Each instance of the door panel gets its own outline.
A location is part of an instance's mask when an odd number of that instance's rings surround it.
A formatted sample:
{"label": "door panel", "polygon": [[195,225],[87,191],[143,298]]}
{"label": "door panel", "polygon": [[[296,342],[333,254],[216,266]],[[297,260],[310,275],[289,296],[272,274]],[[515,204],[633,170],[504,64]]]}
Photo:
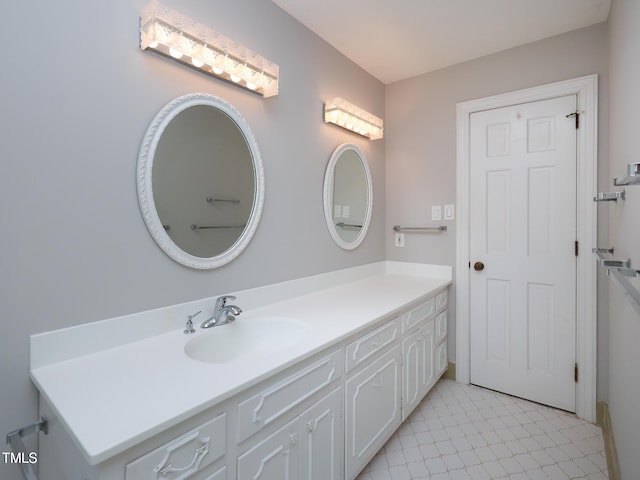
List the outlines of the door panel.
{"label": "door panel", "polygon": [[345,384],[345,471],[347,480],[355,478],[401,423],[401,354],[400,345],[396,345],[365,368],[347,380]]}
{"label": "door panel", "polygon": [[565,117],[576,110],[576,96],[563,97],[480,112],[471,115],[470,144],[470,258],[472,263],[483,262],[484,269],[470,271],[471,344],[471,383],[575,412],[575,384],[573,378],[575,359],[575,324],[576,258],[574,252],[576,233],[576,134],[574,119]]}
{"label": "door panel", "polygon": [[300,456],[300,480],[340,480],[342,471],[341,459],[344,446],[343,440],[344,436],[341,424],[342,418],[341,414],[342,408],[342,391],[340,387],[311,407],[300,416],[301,429]]}

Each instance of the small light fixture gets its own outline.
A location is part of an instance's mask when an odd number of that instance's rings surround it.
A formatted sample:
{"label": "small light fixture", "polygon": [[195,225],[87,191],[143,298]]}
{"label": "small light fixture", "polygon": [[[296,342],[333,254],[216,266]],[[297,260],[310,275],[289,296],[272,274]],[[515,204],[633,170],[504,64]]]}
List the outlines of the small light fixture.
{"label": "small light fixture", "polygon": [[356,106],[339,97],[325,103],[324,110],[324,122],[331,123],[359,134],[373,140],[383,138],[383,120]]}
{"label": "small light fixture", "polygon": [[141,14],[140,45],[142,50],[149,49],[203,72],[234,83],[266,97],[278,95],[279,66],[275,64],[245,47],[197,22],[180,13],[174,11],[156,1],[152,1]]}

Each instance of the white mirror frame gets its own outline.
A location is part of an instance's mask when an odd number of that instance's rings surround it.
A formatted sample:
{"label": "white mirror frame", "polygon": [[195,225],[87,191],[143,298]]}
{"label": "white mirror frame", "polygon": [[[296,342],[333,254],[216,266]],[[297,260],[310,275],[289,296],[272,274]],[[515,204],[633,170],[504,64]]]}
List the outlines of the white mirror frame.
{"label": "white mirror frame", "polygon": [[[148,230],[157,244],[170,258],[183,265],[197,269],[213,269],[231,262],[245,249],[255,233],[263,210],[265,186],[264,172],[261,157],[256,140],[246,120],[234,107],[222,99],[206,93],[194,93],[179,97],[167,104],[156,116],[151,123],[146,133],[139,153],[137,169],[137,190],[140,209]],[[250,216],[241,235],[230,248],[218,255],[209,258],[197,257],[186,252],[173,242],[163,227],[156,208],[153,194],[152,171],[155,153],[160,139],[167,125],[181,112],[191,107],[201,105],[210,106],[218,109],[228,115],[236,124],[243,134],[251,154],[254,174],[254,197]]]}
{"label": "white mirror frame", "polygon": [[[330,158],[325,175],[323,191],[323,200],[325,220],[327,225],[328,230],[332,238],[339,247],[348,250],[352,250],[356,248],[361,244],[365,237],[370,223],[372,213],[373,197],[372,181],[367,159],[363,152],[354,144],[346,143],[337,147]],[[342,153],[349,150],[354,151],[358,156],[362,163],[367,183],[367,207],[365,216],[360,233],[353,242],[347,242],[340,237],[335,225],[333,215],[333,203],[335,167]]]}

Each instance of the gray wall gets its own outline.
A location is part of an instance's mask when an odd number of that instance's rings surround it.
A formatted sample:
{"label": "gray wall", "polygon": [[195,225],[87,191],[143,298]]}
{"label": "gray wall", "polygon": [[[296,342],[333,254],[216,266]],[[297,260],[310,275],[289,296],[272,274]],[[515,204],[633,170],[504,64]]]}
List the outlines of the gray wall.
{"label": "gray wall", "polygon": [[[139,12],[146,2],[139,0],[100,1],[62,0],[58,2],[7,2],[4,6],[4,26],[0,32],[0,42],[4,47],[0,120],[0,147],[2,154],[0,229],[2,233],[0,308],[0,435],[37,420],[37,393],[28,378],[28,335],[205,297],[384,259],[384,140],[371,141],[322,122],[323,101],[340,96],[384,118],[384,86],[311,33],[268,0],[164,0],[167,4],[249,47],[280,65],[280,96],[266,99],[139,49]],[[173,98],[189,92],[207,92],[223,98],[236,107],[249,122],[260,146],[265,169],[266,193],[263,217],[252,243],[236,261],[216,271],[194,271],[173,262],[156,246],[145,227],[137,205],[135,175],[138,150],[145,131],[156,113]],[[333,149],[343,142],[355,142],[369,158],[374,184],[374,217],[366,240],[357,251],[345,252],[333,243],[326,228],[322,208],[322,184],[325,168]],[[18,468],[0,461],[0,479],[18,480]]]}
{"label": "gray wall", "polygon": [[[617,284],[609,282],[610,305],[609,342],[609,406],[623,480],[632,480],[640,477],[640,416],[637,411],[640,400],[640,350],[637,345],[640,340],[640,315],[633,310]],[[628,163],[640,161],[638,150],[638,132],[640,128],[640,64],[638,60],[638,46],[640,42],[640,3],[635,0],[614,0],[610,16],[610,130],[609,171],[611,176],[624,177]],[[610,206],[610,220],[609,231],[611,242],[619,258],[630,258],[635,269],[640,268],[640,186],[626,187],[627,197],[620,205]],[[640,289],[640,282],[636,281],[635,286]]]}
{"label": "gray wall", "polygon": [[[456,265],[455,222],[443,222],[450,227],[446,234],[405,234],[405,248],[394,248],[392,226],[396,224],[411,225],[431,224],[431,205],[456,204],[456,103],[595,73],[599,74],[599,183],[609,185],[610,180],[607,175],[608,101],[608,56],[606,23],[592,26],[388,85],[386,91],[386,206],[385,237],[387,259],[450,265]],[[607,357],[606,294],[599,296],[598,358],[598,398],[607,399]],[[450,301],[449,339],[455,339],[455,300],[452,294]],[[601,244],[606,244],[606,210],[599,210]],[[449,359],[455,362],[455,342],[449,341]],[[600,277],[599,282],[606,281],[606,277]]]}

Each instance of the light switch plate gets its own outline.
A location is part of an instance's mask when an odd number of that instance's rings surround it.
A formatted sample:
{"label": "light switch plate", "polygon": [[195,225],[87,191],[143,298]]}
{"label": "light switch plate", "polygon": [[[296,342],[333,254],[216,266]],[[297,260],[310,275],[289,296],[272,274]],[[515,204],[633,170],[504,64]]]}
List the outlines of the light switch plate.
{"label": "light switch plate", "polygon": [[432,214],[431,216],[433,221],[438,221],[442,219],[442,214],[441,212],[442,210],[440,205],[436,205],[431,207]]}
{"label": "light switch plate", "polygon": [[340,205],[334,205],[334,217],[337,218],[341,218],[342,214],[342,206]]}
{"label": "light switch plate", "polygon": [[342,208],[342,218],[344,218],[348,219],[350,216],[350,206],[347,205],[343,205]]}
{"label": "light switch plate", "polygon": [[448,205],[444,205],[444,220],[454,220],[454,205],[450,204]]}

